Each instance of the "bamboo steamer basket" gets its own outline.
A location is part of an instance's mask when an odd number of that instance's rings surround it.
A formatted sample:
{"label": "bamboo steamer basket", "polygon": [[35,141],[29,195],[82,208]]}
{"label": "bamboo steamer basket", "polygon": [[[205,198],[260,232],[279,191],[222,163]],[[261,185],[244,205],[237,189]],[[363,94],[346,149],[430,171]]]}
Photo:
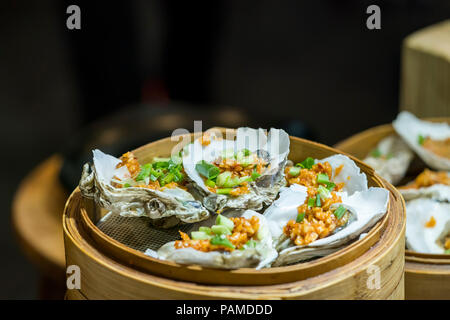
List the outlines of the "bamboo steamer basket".
{"label": "bamboo steamer basket", "polygon": [[[450,255],[425,254],[417,253],[406,249],[405,256],[405,299],[450,299]],[[336,148],[363,160],[372,149],[384,138],[396,132],[390,123],[369,129],[355,135],[335,145]],[[436,122],[445,122],[450,123],[450,118],[428,118],[425,120]]]}
{"label": "bamboo steamer basket", "polygon": [[[67,200],[63,217],[64,239],[67,265],[77,265],[80,269],[82,287],[78,290],[67,290],[66,299],[404,299],[404,249],[405,209],[402,197],[391,185],[374,174],[372,169],[357,159],[353,158],[362,171],[366,173],[370,186],[387,187],[390,191],[390,200],[387,214],[362,238],[328,256],[295,265],[257,270],[249,268],[234,270],[224,270],[180,265],[173,262],[155,259],[127,246],[103,233],[95,224],[99,220],[93,202],[83,198],[77,188]],[[291,136],[291,149],[289,158],[294,161],[300,161],[309,155],[319,159],[341,152],[326,146]],[[141,162],[148,162],[155,156],[167,156],[177,142],[167,138],[146,145],[133,151]],[[374,267],[379,271],[380,286],[371,286]],[[191,139],[193,135],[186,135],[182,137]]]}

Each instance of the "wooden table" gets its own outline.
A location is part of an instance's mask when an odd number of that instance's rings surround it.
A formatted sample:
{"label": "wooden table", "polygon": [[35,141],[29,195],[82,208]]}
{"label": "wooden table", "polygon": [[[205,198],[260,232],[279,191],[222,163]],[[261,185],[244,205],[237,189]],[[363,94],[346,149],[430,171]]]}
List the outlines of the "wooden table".
{"label": "wooden table", "polygon": [[63,299],[65,290],[65,258],[62,225],[62,212],[68,195],[60,183],[58,177],[62,163],[62,158],[58,155],[53,155],[34,169],[21,183],[14,197],[12,208],[12,225],[22,250],[38,269],[40,273],[39,298],[44,299]]}

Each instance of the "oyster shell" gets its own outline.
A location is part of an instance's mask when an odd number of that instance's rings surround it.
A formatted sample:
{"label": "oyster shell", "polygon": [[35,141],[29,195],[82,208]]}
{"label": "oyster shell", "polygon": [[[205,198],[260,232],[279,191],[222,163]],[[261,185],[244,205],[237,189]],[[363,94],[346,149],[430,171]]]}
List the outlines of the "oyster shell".
{"label": "oyster shell", "polygon": [[[284,130],[272,128],[266,136],[264,129],[238,128],[236,134],[236,140],[230,140],[219,138],[213,136],[210,143],[204,147],[198,139],[184,149],[183,158],[183,163],[185,171],[189,178],[193,181],[193,185],[203,197],[203,205],[211,211],[220,212],[227,209],[235,209],[244,210],[248,209],[257,210],[263,209],[263,205],[269,205],[276,197],[280,188],[286,184],[283,173],[289,151],[289,136]],[[238,196],[232,196],[211,192],[205,184],[204,180],[196,170],[196,164],[203,160],[210,163],[222,156],[223,152],[230,149],[236,152],[240,150],[247,149],[267,161],[270,165],[259,178],[248,183],[249,192]]]}
{"label": "oyster shell", "polygon": [[[338,250],[352,240],[358,237],[372,226],[386,213],[389,199],[389,191],[383,188],[367,187],[367,178],[350,158],[342,155],[336,155],[320,160],[315,160],[315,163],[328,161],[332,167],[332,181],[336,183],[344,182],[345,184],[341,191],[335,193],[343,200],[339,203],[335,203],[331,207],[343,206],[348,214],[348,219],[345,225],[336,229],[329,235],[305,245],[297,246],[284,234],[283,229],[290,220],[296,220],[298,215],[298,207],[304,203],[308,196],[308,189],[304,186],[293,184],[288,188],[283,188],[278,199],[264,212],[269,224],[270,231],[274,239],[275,245],[280,254],[273,265],[278,266],[300,262],[314,257],[323,256]],[[337,175],[335,170],[343,164]]]}
{"label": "oyster shell", "polygon": [[408,146],[401,138],[395,135],[391,135],[381,140],[377,146],[363,161],[375,169],[376,173],[385,179],[390,183],[396,185],[404,177],[413,158],[413,153]]}
{"label": "oyster shell", "polygon": [[450,137],[450,126],[446,123],[436,123],[424,121],[417,118],[410,112],[402,111],[394,121],[393,125],[396,131],[403,139],[418,155],[428,166],[438,170],[450,170],[450,159],[432,152],[421,145],[420,137],[424,138],[428,137],[436,141],[446,142]]}
{"label": "oyster shell", "polygon": [[397,188],[398,189],[406,201],[418,198],[430,198],[434,200],[450,202],[450,174],[446,172],[435,172],[425,169],[415,180],[405,186]]}
{"label": "oyster shell", "polygon": [[180,188],[166,188],[161,191],[147,188],[139,188],[135,187],[123,188],[115,188],[111,183],[113,176],[122,179],[130,176],[127,167],[115,168],[122,161],[99,150],[93,150],[93,165],[89,173],[90,164],[85,164],[79,186],[83,196],[92,199],[101,207],[111,212],[118,213],[123,216],[136,217],[144,216],[150,218],[151,223],[160,227],[166,228],[174,226],[181,222],[186,223],[192,223],[204,220],[208,218],[210,214],[190,193]]}
{"label": "oyster shell", "polygon": [[408,248],[414,251],[422,253],[441,254],[445,252],[444,244],[446,237],[450,237],[450,203],[440,202],[425,198],[420,198],[406,202],[406,211],[407,215],[406,228],[406,244]]}
{"label": "oyster shell", "polygon": [[277,251],[273,248],[272,239],[265,217],[255,211],[247,210],[241,216],[248,219],[256,215],[260,221],[260,225],[257,237],[261,240],[256,242],[255,248],[247,248],[243,250],[234,250],[230,252],[215,251],[205,252],[196,250],[192,248],[175,249],[174,242],[165,243],[159,250],[155,251],[148,249],[145,253],[150,256],[161,259],[173,261],[182,264],[194,264],[208,267],[226,269],[234,269],[248,267],[254,267],[258,269],[262,268],[270,264],[277,256]]}
{"label": "oyster shell", "polygon": [[450,202],[450,186],[445,185],[441,184],[436,184],[428,187],[424,187],[416,189],[412,188],[405,189],[399,188],[398,189],[406,201],[408,201],[419,198],[429,198],[433,200]]}

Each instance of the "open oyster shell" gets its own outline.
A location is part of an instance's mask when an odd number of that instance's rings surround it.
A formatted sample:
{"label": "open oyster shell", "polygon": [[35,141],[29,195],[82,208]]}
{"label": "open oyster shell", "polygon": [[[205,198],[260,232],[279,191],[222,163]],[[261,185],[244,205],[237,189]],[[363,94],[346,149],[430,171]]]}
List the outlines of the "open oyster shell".
{"label": "open oyster shell", "polygon": [[[329,162],[333,168],[332,179],[335,183],[346,182],[343,191],[337,193],[342,199],[341,205],[345,207],[350,214],[348,223],[344,226],[336,229],[331,235],[303,246],[294,245],[283,232],[284,226],[291,220],[296,220],[298,213],[297,208],[304,203],[308,195],[306,187],[295,184],[282,190],[279,197],[264,213],[268,221],[271,234],[274,238],[274,243],[280,254],[273,265],[278,266],[290,264],[306,260],[315,257],[326,255],[338,250],[351,240],[356,238],[372,226],[386,213],[389,199],[389,191],[382,188],[367,188],[367,178],[350,158],[342,155],[335,155],[315,162]],[[342,169],[336,177],[335,169],[344,163]]]}
{"label": "open oyster shell", "polygon": [[395,135],[391,135],[381,140],[377,146],[363,161],[375,169],[376,173],[392,184],[397,184],[405,175],[409,166],[409,165],[413,158],[413,153],[405,142],[399,137]]}
{"label": "open oyster shell", "polygon": [[79,186],[83,196],[92,199],[101,207],[109,211],[115,212],[123,216],[138,217],[144,216],[150,218],[151,223],[160,227],[168,228],[176,225],[181,222],[186,223],[192,223],[204,220],[209,217],[209,212],[188,192],[179,188],[167,188],[161,191],[144,188],[131,187],[127,188],[116,188],[110,184],[111,180],[114,176],[121,179],[129,176],[128,169],[124,166],[117,168],[116,167],[121,161],[113,156],[105,154],[99,150],[93,150],[93,165],[89,174],[89,164],[85,164]]}
{"label": "open oyster shell", "polygon": [[[269,205],[276,197],[280,188],[286,184],[283,173],[289,151],[289,136],[284,130],[271,128],[267,136],[263,129],[242,128],[238,128],[236,134],[236,140],[230,140],[219,138],[212,136],[210,144],[206,146],[202,145],[199,138],[184,149],[183,158],[183,163],[185,171],[189,178],[194,182],[193,184],[203,198],[203,203],[208,210],[219,212],[228,209],[234,209],[245,210],[247,209],[258,210],[262,209],[264,204]],[[209,190],[206,186],[202,178],[195,168],[196,164],[202,160],[211,162],[221,156],[223,151],[231,149],[237,151],[244,149],[244,148],[256,153],[268,162],[270,166],[257,180],[249,183],[249,193],[241,195],[235,197],[226,195],[217,194]]]}
{"label": "open oyster shell", "polygon": [[445,185],[441,184],[436,184],[428,187],[424,187],[416,189],[412,188],[405,189],[401,188],[398,189],[406,201],[407,201],[419,198],[428,198],[433,200],[450,202],[450,186]]}
{"label": "open oyster shell", "polygon": [[[406,211],[407,215],[406,228],[406,244],[408,248],[414,251],[422,253],[443,254],[445,250],[444,243],[446,237],[450,237],[450,204],[445,202],[440,202],[425,198],[420,198],[406,202]],[[428,224],[432,218],[436,221],[434,223]]]}
{"label": "open oyster shell", "polygon": [[260,219],[260,225],[258,233],[260,239],[254,248],[247,248],[243,250],[234,250],[231,252],[224,252],[218,251],[204,252],[196,250],[192,248],[175,249],[174,242],[170,242],[164,245],[156,252],[152,250],[148,249],[145,253],[150,256],[165,260],[170,260],[182,264],[194,264],[208,267],[226,269],[234,269],[248,267],[254,267],[259,269],[269,265],[277,256],[277,251],[273,248],[272,239],[265,217],[252,210],[247,210],[241,215],[246,219],[256,216]]}
{"label": "open oyster shell", "polygon": [[424,121],[417,118],[410,112],[402,111],[394,121],[393,125],[396,131],[404,140],[418,155],[428,166],[438,170],[450,170],[450,159],[436,154],[425,148],[419,143],[419,136],[430,138],[437,141],[444,141],[450,138],[450,126],[445,123],[436,123]]}

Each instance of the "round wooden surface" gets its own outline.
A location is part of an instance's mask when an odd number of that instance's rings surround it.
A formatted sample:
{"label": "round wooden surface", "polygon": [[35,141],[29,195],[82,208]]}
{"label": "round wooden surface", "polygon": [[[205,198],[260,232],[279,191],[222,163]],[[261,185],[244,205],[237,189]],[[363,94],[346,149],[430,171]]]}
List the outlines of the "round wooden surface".
{"label": "round wooden surface", "polygon": [[[425,254],[417,253],[406,249],[405,256],[406,261],[405,266],[405,295],[406,299],[450,299],[450,255]],[[338,143],[334,147],[363,160],[371,150],[385,137],[396,133],[391,124],[385,124],[364,131],[348,138]],[[436,122],[445,122],[450,123],[450,118],[430,118],[425,120]]]}
{"label": "round wooden surface", "polygon": [[63,238],[62,215],[65,203],[68,196],[59,182],[58,177],[62,163],[62,158],[58,155],[54,155],[42,163],[31,172],[21,183],[14,197],[12,208],[12,224],[22,250],[41,271],[47,277],[60,281],[65,273],[65,258]]}

